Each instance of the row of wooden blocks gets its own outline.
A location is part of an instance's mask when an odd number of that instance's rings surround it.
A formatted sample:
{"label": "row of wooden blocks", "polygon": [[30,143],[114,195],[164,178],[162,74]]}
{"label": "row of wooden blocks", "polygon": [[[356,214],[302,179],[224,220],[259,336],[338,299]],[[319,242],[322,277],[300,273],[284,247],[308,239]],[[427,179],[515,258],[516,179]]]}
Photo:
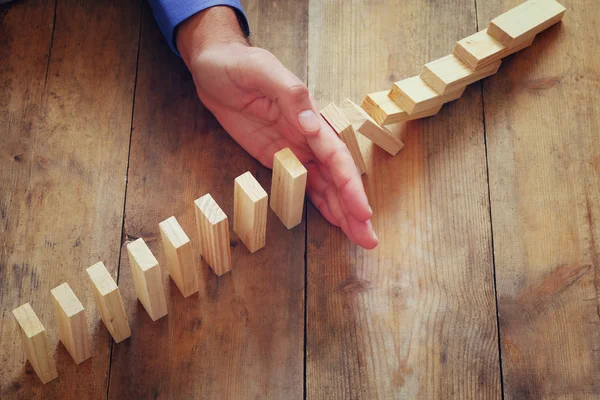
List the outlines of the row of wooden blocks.
{"label": "row of wooden blocks", "polygon": [[347,145],[361,174],[365,172],[364,161],[357,143],[355,132],[359,132],[390,154],[395,155],[403,146],[402,141],[389,129],[389,125],[436,115],[445,103],[458,99],[463,93],[467,85],[496,73],[500,67],[501,59],[531,45],[536,35],[561,20],[566,8],[554,0],[529,0],[490,21],[489,27],[457,42],[452,54],[426,64],[420,75],[401,80],[394,83],[391,89],[367,94],[363,100],[360,107],[347,99],[341,108],[331,103],[320,112]]}
{"label": "row of wooden blocks", "polygon": [[[291,150],[286,148],[275,154],[273,172],[270,204],[273,211],[289,230],[302,222],[307,171]],[[233,229],[252,254],[266,245],[267,211],[268,196],[266,192],[249,171],[234,179],[234,214]],[[194,206],[201,255],[218,276],[232,270],[228,218],[209,193],[194,201]],[[77,364],[91,357],[91,339],[87,326],[84,307],[68,284],[64,283],[51,290],[60,340]],[[167,307],[161,269],[159,263],[143,239],[139,238],[126,246],[132,271],[136,295],[154,322],[167,314]],[[160,222],[159,227],[169,275],[185,298],[199,291],[199,283],[190,240],[174,216]],[[119,288],[102,262],[98,262],[87,269],[99,313],[104,324],[117,344],[130,336],[131,332]],[[26,356],[42,382],[46,383],[58,377],[55,361],[50,353],[45,329],[30,305],[26,303],[12,311],[19,325]]]}

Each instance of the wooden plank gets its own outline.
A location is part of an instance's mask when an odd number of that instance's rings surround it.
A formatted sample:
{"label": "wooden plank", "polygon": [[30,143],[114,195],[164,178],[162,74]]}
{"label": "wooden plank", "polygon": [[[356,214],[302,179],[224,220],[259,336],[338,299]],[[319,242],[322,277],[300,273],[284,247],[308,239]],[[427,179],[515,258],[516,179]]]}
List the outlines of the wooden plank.
{"label": "wooden plank", "polygon": [[233,229],[240,239],[246,246],[251,253],[253,253],[264,247],[266,242],[266,236],[268,201],[268,196],[266,192],[259,183],[249,171],[234,179],[234,214]]}
{"label": "wooden plank", "polygon": [[218,277],[230,271],[232,267],[229,234],[229,227],[228,218],[209,193],[194,201],[194,206],[200,244],[201,254]]}
{"label": "wooden plank", "polygon": [[31,307],[28,302],[13,310],[12,312],[19,326],[23,346],[27,359],[44,385],[58,377],[55,362],[49,348],[46,332],[44,327]]}
{"label": "wooden plank", "polygon": [[90,279],[97,307],[104,325],[108,330],[116,343],[118,343],[131,336],[130,328],[119,289],[108,271],[102,262],[98,262],[90,267],[86,270]]}
{"label": "wooden plank", "polygon": [[191,241],[181,227],[176,218],[172,216],[159,224],[159,228],[163,245],[163,249],[167,260],[167,268],[171,277],[184,297],[187,297],[199,291],[197,273],[193,255]]}
{"label": "wooden plank", "polygon": [[91,347],[90,335],[87,328],[87,324],[84,307],[66,282],[51,290],[55,312],[56,322],[58,328],[60,340],[68,351],[78,365],[92,356]]}
{"label": "wooden plank", "polygon": [[441,110],[443,104],[438,105],[430,109],[425,110],[421,112],[410,115],[403,109],[399,106],[388,96],[390,90],[386,90],[367,94],[361,103],[361,107],[378,123],[382,125],[388,125],[427,117],[435,115]]}
{"label": "wooden plank", "polygon": [[355,131],[351,123],[341,111],[334,103],[331,103],[321,110],[321,114],[323,117],[346,145],[361,175],[366,173],[366,168],[362,154],[360,149]]}
{"label": "wooden plank", "polygon": [[415,76],[394,83],[388,95],[388,96],[409,114],[419,113],[457,99],[461,97],[465,89],[464,86],[456,88],[455,90],[441,95],[430,86],[419,76]]}
{"label": "wooden plank", "polygon": [[564,6],[554,0],[528,0],[521,4],[491,20],[487,33],[506,47],[510,48],[514,48],[530,41],[539,33],[562,20],[562,18],[566,10]]}
{"label": "wooden plank", "polygon": [[271,208],[285,226],[290,230],[301,223],[304,207],[304,202],[307,178],[307,170],[289,148],[285,148],[274,154],[272,184],[270,202]]}
{"label": "wooden plank", "polygon": [[[406,131],[402,154],[393,158],[361,138],[361,147],[370,172],[363,180],[374,214],[372,222],[381,243],[376,250],[365,251],[351,244],[338,229],[326,223],[313,206],[308,207],[306,399],[501,399],[501,391],[498,352],[484,135],[480,83],[467,88],[461,101],[446,105],[436,117],[402,123]],[[476,30],[475,3],[467,0],[448,2],[413,0],[396,0],[363,2],[332,0],[310,2],[309,85],[321,104],[345,98],[360,98],[378,88],[388,87],[407,73],[416,73],[427,61],[447,54],[457,40]]]}
{"label": "wooden plank", "polygon": [[423,71],[420,75],[421,79],[437,92],[442,95],[449,92],[452,92],[496,73],[500,67],[501,61],[497,61],[484,68],[477,70],[472,70],[457,57],[451,54],[426,64],[425,65]]}
{"label": "wooden plank", "polygon": [[[505,397],[509,399],[532,398],[598,399],[600,393],[600,323],[599,306],[600,246],[600,141],[600,111],[597,102],[600,73],[597,49],[600,45],[600,3],[594,0],[568,2],[567,21],[537,36],[534,44],[524,54],[513,57],[508,65],[484,85],[484,94],[495,261]],[[498,11],[517,5],[518,1],[478,1],[479,20],[484,22],[498,15]]]}
{"label": "wooden plank", "polygon": [[136,295],[146,310],[151,319],[155,321],[167,315],[167,307],[160,266],[157,260],[142,238],[139,238],[127,245],[127,252],[134,282]]}

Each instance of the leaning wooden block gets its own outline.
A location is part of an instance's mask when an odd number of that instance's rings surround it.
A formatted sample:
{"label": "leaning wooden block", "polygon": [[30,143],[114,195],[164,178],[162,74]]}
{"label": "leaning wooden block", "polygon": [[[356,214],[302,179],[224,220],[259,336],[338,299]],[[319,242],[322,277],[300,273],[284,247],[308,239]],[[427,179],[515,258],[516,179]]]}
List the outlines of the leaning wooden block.
{"label": "leaning wooden block", "polygon": [[50,290],[53,298],[56,319],[59,330],[59,338],[74,360],[78,364],[86,360],[91,357],[91,351],[90,336],[88,332],[84,307],[66,282]]}
{"label": "leaning wooden block", "polygon": [[132,272],[137,297],[140,301],[148,313],[151,319],[155,321],[167,315],[167,308],[161,270],[158,262],[142,238],[140,238],[127,245],[127,250]]}
{"label": "leaning wooden block", "polygon": [[361,104],[361,106],[376,122],[382,125],[391,125],[406,121],[418,119],[436,115],[441,109],[443,105],[441,104],[421,112],[410,115],[393,101],[388,95],[390,90],[371,93],[366,95]]}
{"label": "leaning wooden block", "polygon": [[366,172],[366,167],[364,161],[357,139],[354,129],[351,123],[341,111],[334,103],[331,103],[322,110],[321,109],[321,114],[323,117],[346,145],[361,175]]}
{"label": "leaning wooden block", "polygon": [[211,196],[207,194],[195,201],[195,214],[199,234],[201,254],[218,277],[232,269],[231,257],[228,218]]}
{"label": "leaning wooden block", "polygon": [[174,216],[173,216],[159,223],[159,228],[161,235],[164,250],[167,261],[167,266],[169,274],[184,297],[187,297],[199,290],[197,274],[192,251],[192,246],[190,240]]}
{"label": "leaning wooden block", "polygon": [[268,197],[266,192],[249,171],[235,178],[234,185],[234,214],[233,229],[251,253],[253,253],[265,246],[268,202]]}
{"label": "leaning wooden block", "polygon": [[430,86],[419,76],[415,76],[395,83],[392,88],[389,94],[390,98],[411,115],[443,104],[460,98],[466,87],[461,87],[441,95]]}
{"label": "leaning wooden block", "polygon": [[86,269],[92,284],[95,299],[102,321],[108,330],[116,343],[118,343],[131,336],[131,333],[120,292],[114,280],[102,262],[99,262]]}
{"label": "leaning wooden block", "polygon": [[291,229],[301,223],[302,218],[307,177],[307,170],[288,147],[274,154],[272,183],[270,205],[272,209],[287,228]]}
{"label": "leaning wooden block", "polygon": [[500,67],[501,61],[498,61],[485,68],[478,70],[472,70],[458,58],[452,54],[431,62],[425,65],[424,69],[420,76],[420,78],[437,92],[442,95],[450,92],[454,92],[458,89],[463,88],[472,83],[496,73]]}
{"label": "leaning wooden block", "polygon": [[58,377],[55,361],[51,356],[45,329],[28,302],[13,310],[12,312],[19,326],[21,334],[21,338],[26,356],[31,365],[43,384],[45,384]]}
{"label": "leaning wooden block", "polygon": [[497,40],[506,47],[513,48],[530,41],[539,33],[561,20],[565,12],[565,7],[553,0],[529,0],[493,19],[488,28],[488,34]]}

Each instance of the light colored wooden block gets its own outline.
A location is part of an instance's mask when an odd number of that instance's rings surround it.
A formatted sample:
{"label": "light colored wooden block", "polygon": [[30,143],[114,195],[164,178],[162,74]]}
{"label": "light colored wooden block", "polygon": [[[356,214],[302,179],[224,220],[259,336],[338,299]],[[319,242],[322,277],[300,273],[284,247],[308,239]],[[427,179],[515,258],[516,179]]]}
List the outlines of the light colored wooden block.
{"label": "light colored wooden block", "polygon": [[207,194],[195,201],[195,213],[200,242],[200,250],[202,255],[210,267],[212,268],[216,275],[220,276],[232,269],[231,259],[230,242],[228,219],[226,215],[210,195],[211,194]]}
{"label": "light colored wooden block", "polygon": [[351,123],[341,111],[334,103],[331,103],[322,110],[321,109],[321,114],[323,117],[346,145],[361,175],[366,172],[366,167],[364,161],[357,139],[354,129]]}
{"label": "light colored wooden block", "polygon": [[361,104],[361,106],[376,122],[382,125],[391,125],[406,121],[429,117],[437,114],[441,109],[444,104],[440,104],[430,109],[425,110],[421,112],[410,115],[389,98],[389,90],[371,93],[366,95]]}
{"label": "light colored wooden block", "polygon": [[499,60],[482,69],[476,70],[471,69],[458,58],[455,55],[451,54],[426,64],[423,71],[420,76],[422,80],[437,92],[442,95],[450,92],[454,92],[458,89],[462,88],[472,83],[496,73],[500,67],[501,61]]}
{"label": "light colored wooden block", "polygon": [[270,205],[272,209],[287,228],[291,229],[301,223],[302,218],[307,177],[307,170],[288,147],[275,153],[274,157],[272,183]]}
{"label": "light colored wooden block", "polygon": [[233,227],[234,231],[250,252],[253,253],[265,246],[266,238],[267,215],[268,203],[268,196],[266,192],[249,171],[235,178],[234,185],[234,216]]}
{"label": "light colored wooden block", "polygon": [[21,338],[26,356],[42,383],[45,384],[58,377],[55,361],[50,353],[46,332],[41,322],[29,304],[29,302],[13,310],[12,313],[20,327]]}
{"label": "light colored wooden block", "polygon": [[167,261],[167,266],[169,274],[184,297],[188,297],[199,290],[197,271],[194,262],[192,247],[190,240],[174,216],[173,216],[159,223],[159,228],[161,235],[164,251]]}
{"label": "light colored wooden block", "polygon": [[532,40],[537,34],[553,25],[561,20],[566,10],[564,6],[553,0],[529,0],[493,19],[488,28],[488,34],[494,38],[507,48],[514,48]]}
{"label": "light colored wooden block", "polygon": [[351,122],[354,129],[369,139],[378,146],[392,155],[396,155],[404,145],[400,140],[393,136],[389,130],[381,126],[360,107],[347,98],[342,104],[341,110],[344,114]]}
{"label": "light colored wooden block", "polygon": [[87,324],[84,307],[66,282],[51,290],[54,306],[56,320],[59,330],[59,338],[74,360],[78,364],[86,360],[91,357],[91,349],[90,336],[87,328]]}
{"label": "light colored wooden block", "polygon": [[120,292],[114,280],[102,262],[99,262],[86,269],[89,276],[93,289],[95,300],[102,320],[104,324],[116,343],[118,343],[131,336],[131,333]]}
{"label": "light colored wooden block", "polygon": [[411,115],[440,105],[460,98],[466,87],[459,88],[443,95],[441,95],[430,86],[422,80],[420,76],[416,76],[395,82],[389,94],[390,98]]}
{"label": "light colored wooden block", "polygon": [[161,270],[158,262],[142,238],[139,238],[127,245],[127,250],[132,272],[137,297],[140,301],[153,321],[155,321],[167,315],[167,307]]}
{"label": "light colored wooden block", "polygon": [[477,70],[484,69],[495,63],[503,58],[532,44],[535,37],[528,41],[514,48],[507,48],[487,33],[487,28],[457,42],[453,51],[454,55],[467,65],[467,67],[473,70]]}

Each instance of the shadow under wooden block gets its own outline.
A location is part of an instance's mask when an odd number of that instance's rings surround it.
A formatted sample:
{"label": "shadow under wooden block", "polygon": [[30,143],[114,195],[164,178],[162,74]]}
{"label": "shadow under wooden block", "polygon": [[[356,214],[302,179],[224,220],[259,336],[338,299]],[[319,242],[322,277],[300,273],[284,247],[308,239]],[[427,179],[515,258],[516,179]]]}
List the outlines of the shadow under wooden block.
{"label": "shadow under wooden block", "polygon": [[266,192],[249,171],[237,177],[234,181],[234,216],[233,227],[234,231],[250,252],[253,253],[265,246],[266,238],[267,215],[268,203],[268,196]]}
{"label": "shadow under wooden block", "polygon": [[420,75],[421,79],[441,95],[455,91],[479,80],[494,74],[498,71],[501,61],[499,60],[485,67],[478,70],[471,69],[457,57],[451,54],[426,64],[423,71]]}
{"label": "shadow under wooden block", "polygon": [[376,122],[382,125],[390,125],[421,118],[429,117],[435,115],[441,110],[442,104],[418,113],[409,114],[399,106],[388,96],[389,90],[371,93],[366,95],[361,104],[361,106]]}
{"label": "shadow under wooden block", "polygon": [[354,129],[351,123],[341,111],[334,103],[331,103],[322,110],[321,109],[321,114],[323,117],[346,145],[361,175],[366,173],[366,167],[358,142]]}
{"label": "shadow under wooden block", "polygon": [[302,219],[307,178],[307,170],[289,148],[285,148],[274,154],[272,182],[270,204],[271,208],[278,217],[287,228],[291,229],[301,223]]}
{"label": "shadow under wooden block", "polygon": [[163,245],[164,252],[167,259],[167,266],[169,274],[184,297],[187,297],[199,291],[198,278],[193,255],[191,242],[189,238],[183,230],[174,216],[173,216],[159,223],[159,228]]}
{"label": "shadow under wooden block", "polygon": [[232,269],[229,231],[228,218],[209,193],[194,201],[195,207],[195,213],[199,236],[201,254],[212,269],[216,275],[220,276]]}
{"label": "shadow under wooden block", "polygon": [[389,94],[390,98],[411,115],[429,109],[436,107],[443,104],[460,98],[466,87],[458,88],[454,91],[441,95],[430,86],[419,76],[416,76],[395,82]]}

